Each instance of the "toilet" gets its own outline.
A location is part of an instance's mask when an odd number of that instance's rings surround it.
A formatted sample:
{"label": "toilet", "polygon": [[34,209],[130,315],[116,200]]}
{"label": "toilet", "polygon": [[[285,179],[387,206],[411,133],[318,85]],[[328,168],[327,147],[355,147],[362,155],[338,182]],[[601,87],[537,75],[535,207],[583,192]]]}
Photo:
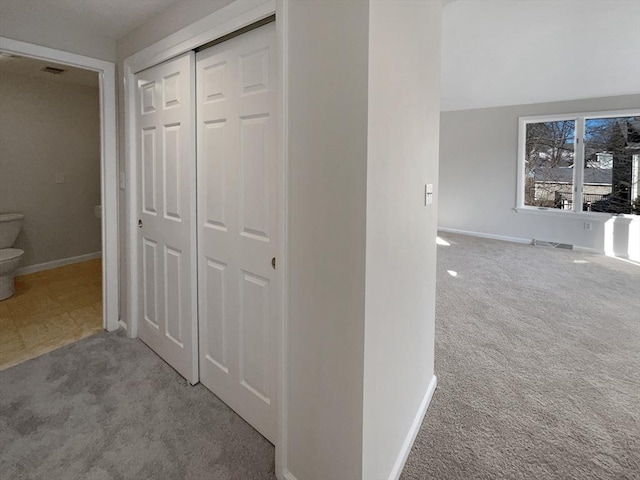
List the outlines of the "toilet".
{"label": "toilet", "polygon": [[11,248],[17,237],[20,231],[24,218],[23,214],[13,213],[0,214],[0,301],[8,298],[15,293],[14,276],[24,252],[23,250]]}

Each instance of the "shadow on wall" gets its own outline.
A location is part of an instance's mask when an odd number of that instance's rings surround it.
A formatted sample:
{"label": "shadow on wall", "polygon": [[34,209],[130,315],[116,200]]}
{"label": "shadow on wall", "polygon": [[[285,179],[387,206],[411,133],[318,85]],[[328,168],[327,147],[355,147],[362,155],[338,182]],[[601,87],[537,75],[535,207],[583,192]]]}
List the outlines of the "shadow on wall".
{"label": "shadow on wall", "polygon": [[604,250],[606,255],[628,259],[636,262],[640,262],[640,216],[616,216],[606,221],[604,227]]}

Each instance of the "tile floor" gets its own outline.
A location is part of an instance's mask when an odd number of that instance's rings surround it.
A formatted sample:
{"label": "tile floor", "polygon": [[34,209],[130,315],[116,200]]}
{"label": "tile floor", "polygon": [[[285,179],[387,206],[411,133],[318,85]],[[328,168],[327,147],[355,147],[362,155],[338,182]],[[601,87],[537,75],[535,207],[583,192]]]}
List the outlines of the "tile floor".
{"label": "tile floor", "polygon": [[102,330],[102,313],[101,258],[54,269],[16,277],[16,295],[0,301],[0,371],[98,332]]}

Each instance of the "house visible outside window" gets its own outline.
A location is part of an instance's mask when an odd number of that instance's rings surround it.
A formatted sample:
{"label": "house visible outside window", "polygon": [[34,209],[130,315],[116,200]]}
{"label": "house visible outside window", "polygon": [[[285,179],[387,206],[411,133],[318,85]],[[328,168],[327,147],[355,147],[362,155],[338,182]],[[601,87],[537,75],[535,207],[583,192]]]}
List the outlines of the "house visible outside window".
{"label": "house visible outside window", "polygon": [[518,188],[518,207],[540,210],[549,210],[575,212],[597,212],[615,214],[640,214],[640,111],[625,111],[546,117],[524,117],[520,119],[520,148]]}

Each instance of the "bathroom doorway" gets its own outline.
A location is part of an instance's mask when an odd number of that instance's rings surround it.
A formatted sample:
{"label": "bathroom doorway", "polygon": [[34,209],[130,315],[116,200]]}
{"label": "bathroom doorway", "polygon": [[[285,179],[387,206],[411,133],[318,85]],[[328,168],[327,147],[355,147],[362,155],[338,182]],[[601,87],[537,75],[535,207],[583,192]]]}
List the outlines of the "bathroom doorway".
{"label": "bathroom doorway", "polygon": [[5,292],[0,298],[12,294],[0,302],[0,371],[103,330],[102,263],[100,91],[98,73],[52,62],[0,52],[0,208],[0,214],[22,214],[17,236],[0,246],[7,258],[19,258],[14,271],[5,265],[1,273],[7,276],[15,275],[13,282],[14,292]]}

